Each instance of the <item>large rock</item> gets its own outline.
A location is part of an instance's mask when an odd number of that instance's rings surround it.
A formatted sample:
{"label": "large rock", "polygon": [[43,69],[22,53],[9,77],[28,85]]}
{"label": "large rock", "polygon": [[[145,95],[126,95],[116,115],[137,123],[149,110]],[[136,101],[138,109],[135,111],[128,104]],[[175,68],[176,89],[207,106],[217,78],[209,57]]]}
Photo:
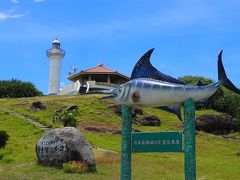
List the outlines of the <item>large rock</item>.
{"label": "large rock", "polygon": [[88,164],[89,168],[92,172],[96,170],[96,164],[94,156],[92,149],[90,145],[87,141],[80,133],[76,128],[70,127],[66,127],[64,128],[53,129],[47,132],[38,142],[36,146],[36,150],[37,158],[39,163],[47,166],[62,167],[64,162],[65,163],[72,160],[79,161],[83,161]]}
{"label": "large rock", "polygon": [[138,115],[136,114],[140,115],[144,115],[144,113],[142,109],[136,107],[134,108],[133,109],[134,114],[135,114]]}
{"label": "large rock", "polygon": [[39,109],[42,110],[46,109],[46,107],[42,102],[38,101],[34,102],[33,101],[31,108]]}
{"label": "large rock", "polygon": [[78,106],[76,105],[70,105],[66,107],[65,110],[67,111],[78,110]]}
{"label": "large rock", "polygon": [[46,104],[45,106],[42,102],[38,101],[35,101],[37,102],[33,102],[30,109],[29,110],[30,112],[34,112],[42,110],[45,110],[46,108]]}
{"label": "large rock", "polygon": [[117,115],[121,116],[121,105],[119,104],[112,104],[108,106],[109,109],[113,109],[113,110]]}
{"label": "large rock", "polygon": [[133,123],[135,124],[139,124],[145,126],[159,126],[161,125],[161,121],[160,120],[157,116],[151,115],[146,115],[145,117],[144,115],[142,119],[137,118],[133,118]]}
{"label": "large rock", "polygon": [[61,113],[65,111],[70,111],[74,110],[78,111],[78,109],[79,109],[77,105],[68,105],[70,106],[65,106],[59,107],[54,111],[57,113]]}
{"label": "large rock", "polygon": [[209,133],[221,135],[219,134],[227,134],[232,131],[236,131],[238,128],[233,117],[229,115],[201,115],[196,118],[196,130],[201,130]]}
{"label": "large rock", "polygon": [[[157,116],[151,115],[145,115],[144,111],[142,109],[135,107],[133,108],[132,109],[132,122],[135,124],[137,124],[145,126],[159,126],[161,125],[161,121],[160,120]],[[119,104],[112,104],[108,106],[108,108],[113,109],[116,114],[120,116],[121,116],[121,105]],[[140,114],[140,118],[139,116]]]}
{"label": "large rock", "polygon": [[[113,110],[117,115],[121,116],[121,105],[119,104],[112,104],[108,106],[109,109],[113,109]],[[134,118],[138,115],[143,115],[144,113],[142,109],[135,107],[133,108],[132,109],[132,117]]]}
{"label": "large rock", "polygon": [[[88,125],[83,127],[86,131],[94,132],[103,133],[113,134],[115,135],[116,134],[120,134],[118,135],[122,134],[122,132],[121,128],[117,127],[105,126],[98,126],[92,125]],[[132,132],[141,132],[138,129],[132,128]]]}
{"label": "large rock", "polygon": [[132,109],[132,118],[136,118],[138,114],[139,115],[144,115],[144,113],[142,109],[138,108],[136,108],[136,107]]}

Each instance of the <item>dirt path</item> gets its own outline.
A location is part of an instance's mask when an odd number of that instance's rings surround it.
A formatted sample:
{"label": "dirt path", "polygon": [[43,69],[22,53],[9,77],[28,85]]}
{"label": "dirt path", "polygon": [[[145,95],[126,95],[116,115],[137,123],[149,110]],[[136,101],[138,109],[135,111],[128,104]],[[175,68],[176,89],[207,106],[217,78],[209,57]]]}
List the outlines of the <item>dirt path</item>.
{"label": "dirt path", "polygon": [[5,111],[14,116],[18,117],[27,121],[32,124],[36,127],[41,129],[45,131],[50,131],[48,130],[52,129],[40,123],[35,120],[25,116],[19,113],[9,109],[10,108],[2,107],[0,105],[0,110],[1,110]]}

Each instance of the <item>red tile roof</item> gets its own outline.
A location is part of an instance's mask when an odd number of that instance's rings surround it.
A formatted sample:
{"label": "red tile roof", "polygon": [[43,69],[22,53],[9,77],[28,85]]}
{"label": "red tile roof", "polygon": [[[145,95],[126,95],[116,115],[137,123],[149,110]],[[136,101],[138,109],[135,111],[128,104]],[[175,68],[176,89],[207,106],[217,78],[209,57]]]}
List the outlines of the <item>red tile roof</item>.
{"label": "red tile roof", "polygon": [[82,72],[87,73],[111,73],[118,72],[105,67],[104,64],[101,64],[99,65],[96,67],[95,67],[88,69],[82,71]]}
{"label": "red tile roof", "polygon": [[118,73],[118,72],[105,67],[104,64],[101,64],[95,67],[84,70],[81,70],[79,73],[75,74],[69,76],[68,79],[70,80],[78,76],[80,76],[86,74],[111,74],[115,75],[120,76],[128,80],[130,79],[130,78],[120,73]]}

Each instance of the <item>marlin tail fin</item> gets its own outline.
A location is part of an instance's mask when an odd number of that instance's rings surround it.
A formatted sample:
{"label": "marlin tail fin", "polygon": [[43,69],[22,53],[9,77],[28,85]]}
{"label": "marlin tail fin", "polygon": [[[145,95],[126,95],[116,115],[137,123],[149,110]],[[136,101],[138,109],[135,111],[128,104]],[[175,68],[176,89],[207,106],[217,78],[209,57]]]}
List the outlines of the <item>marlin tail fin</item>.
{"label": "marlin tail fin", "polygon": [[236,87],[235,86],[227,77],[226,72],[225,74],[225,70],[223,66],[222,59],[222,52],[224,51],[221,51],[218,56],[218,79],[223,85],[223,86],[232,91],[238,94],[240,94],[240,90]]}

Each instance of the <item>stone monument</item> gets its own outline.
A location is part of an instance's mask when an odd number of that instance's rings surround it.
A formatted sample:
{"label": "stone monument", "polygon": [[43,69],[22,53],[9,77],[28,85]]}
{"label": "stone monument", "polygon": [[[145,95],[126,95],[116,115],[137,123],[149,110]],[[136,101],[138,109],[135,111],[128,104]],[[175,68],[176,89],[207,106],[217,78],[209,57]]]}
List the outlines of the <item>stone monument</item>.
{"label": "stone monument", "polygon": [[90,171],[95,171],[96,169],[96,164],[93,152],[91,147],[87,140],[83,137],[77,129],[72,127],[67,127],[63,128],[53,129],[49,131],[42,137],[41,137],[36,146],[36,151],[38,163],[47,166],[59,167],[63,167],[63,163],[65,163],[71,161],[81,161],[85,162],[88,166]]}

